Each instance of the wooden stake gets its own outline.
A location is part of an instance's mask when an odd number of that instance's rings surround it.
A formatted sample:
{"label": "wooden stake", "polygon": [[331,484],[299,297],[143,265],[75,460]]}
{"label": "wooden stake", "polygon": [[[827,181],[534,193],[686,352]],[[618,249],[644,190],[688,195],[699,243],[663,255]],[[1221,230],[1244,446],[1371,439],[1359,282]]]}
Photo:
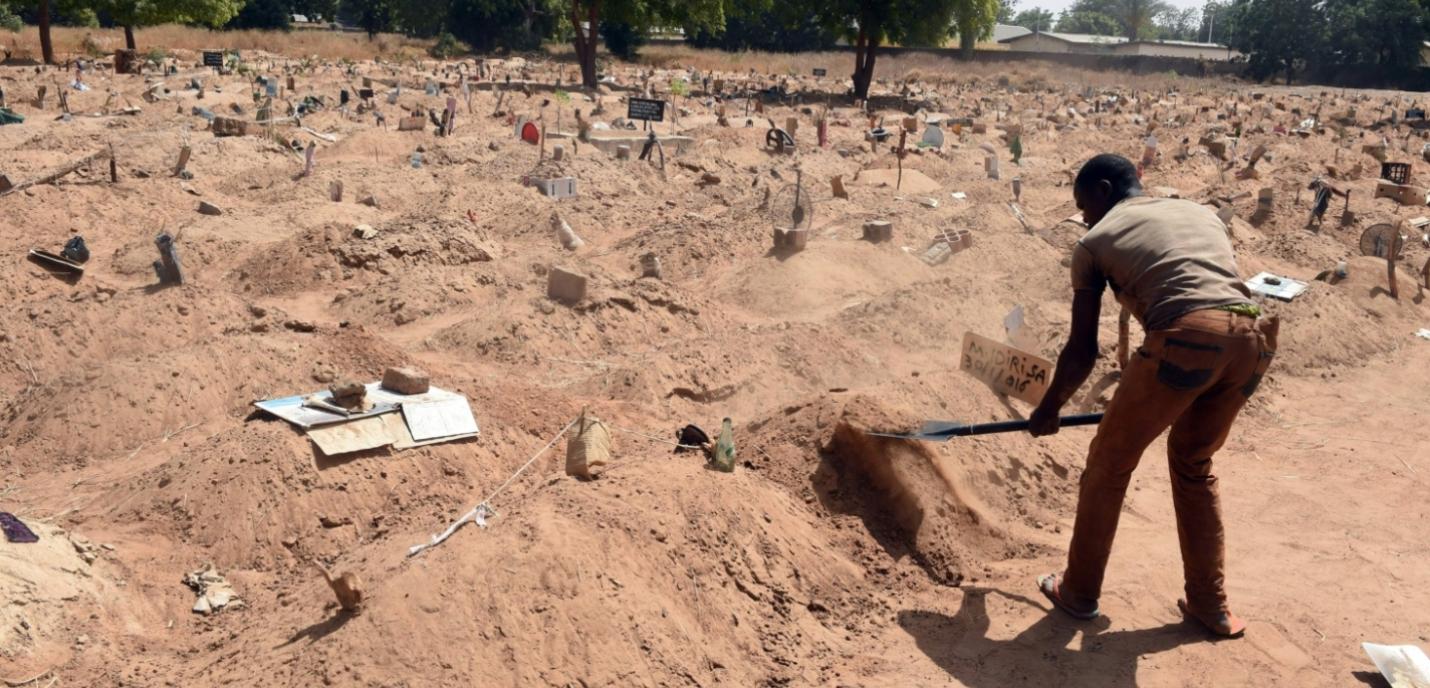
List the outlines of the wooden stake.
{"label": "wooden stake", "polygon": [[98,160],[104,159],[108,156],[112,155],[112,151],[105,149],[73,162],[41,178],[20,183],[7,191],[0,193],[0,197],[18,192],[37,185],[50,184],[69,174]]}

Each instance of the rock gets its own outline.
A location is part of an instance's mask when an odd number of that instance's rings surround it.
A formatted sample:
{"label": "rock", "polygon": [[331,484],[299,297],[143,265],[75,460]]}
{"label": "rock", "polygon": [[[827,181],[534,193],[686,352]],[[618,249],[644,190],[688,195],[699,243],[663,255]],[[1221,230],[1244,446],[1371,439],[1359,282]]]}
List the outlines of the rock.
{"label": "rock", "polygon": [[366,393],[366,388],[362,383],[352,380],[343,380],[330,385],[329,390],[335,400],[343,399],[360,398],[364,397]]}
{"label": "rock", "polygon": [[566,250],[576,250],[584,246],[584,241],[579,238],[567,222],[557,213],[553,213],[551,220],[551,225],[561,244]]}
{"label": "rock", "polygon": [[701,178],[697,185],[702,187],[719,184],[722,180],[717,176],[708,172],[702,174]]}
{"label": "rock", "polygon": [[371,226],[366,224],[360,224],[355,227],[353,234],[359,238],[369,240],[378,236],[379,232]]}
{"label": "rock", "polygon": [[198,207],[198,212],[201,214],[213,216],[219,216],[223,214],[223,211],[215,205],[206,201],[201,201]]}
{"label": "rock", "polygon": [[326,515],[321,515],[319,518],[320,524],[323,528],[328,529],[336,528],[352,524],[351,517],[334,518]]}
{"label": "rock", "polygon": [[832,195],[837,198],[845,199],[849,198],[842,179],[842,175],[837,175],[831,178]]}
{"label": "rock", "polygon": [[427,392],[430,387],[430,380],[428,375],[424,372],[415,368],[407,367],[390,367],[385,370],[381,383],[382,387],[402,394],[421,394]]}
{"label": "rock", "polygon": [[203,568],[186,574],[183,579],[183,583],[195,591],[199,595],[192,609],[195,613],[210,614],[226,607],[238,608],[243,606],[242,601],[224,577],[217,573],[212,564],[208,564]]}
{"label": "rock", "polygon": [[284,327],[292,331],[303,333],[310,333],[315,332],[317,328],[316,324],[308,321],[296,320],[289,320],[284,323]]}
{"label": "rock", "polygon": [[366,195],[359,199],[359,203],[365,205],[376,208],[380,207],[378,201],[374,195]]}
{"label": "rock", "polygon": [[336,373],[332,369],[326,368],[319,368],[313,373],[312,378],[317,382],[325,384],[333,382],[336,378]]}
{"label": "rock", "polygon": [[262,318],[266,316],[268,312],[267,309],[260,305],[256,304],[249,304],[248,309],[251,315],[256,318]]}

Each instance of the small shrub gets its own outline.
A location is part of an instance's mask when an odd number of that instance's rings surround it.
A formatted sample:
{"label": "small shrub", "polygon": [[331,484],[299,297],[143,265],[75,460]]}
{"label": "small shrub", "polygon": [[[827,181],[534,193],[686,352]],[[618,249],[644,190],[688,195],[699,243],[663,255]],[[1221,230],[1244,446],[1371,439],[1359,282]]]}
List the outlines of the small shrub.
{"label": "small shrub", "polygon": [[82,52],[91,57],[100,57],[106,54],[106,50],[94,38],[92,34],[86,33],[81,42],[81,48]]}
{"label": "small shrub", "polygon": [[433,57],[439,59],[448,59],[465,51],[463,46],[454,35],[448,32],[443,32],[437,38],[435,43],[429,50],[429,54]]}

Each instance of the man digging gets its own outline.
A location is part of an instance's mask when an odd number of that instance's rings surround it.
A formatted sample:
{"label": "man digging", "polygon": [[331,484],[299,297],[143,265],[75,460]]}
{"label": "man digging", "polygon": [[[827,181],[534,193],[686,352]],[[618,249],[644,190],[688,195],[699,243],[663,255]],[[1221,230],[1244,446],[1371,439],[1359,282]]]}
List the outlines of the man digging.
{"label": "man digging", "polygon": [[1191,201],[1144,197],[1134,164],[1120,155],[1102,154],[1085,163],[1075,180],[1074,197],[1090,230],[1073,248],[1072,269],[1073,305],[1069,339],[1061,352],[1050,388],[1029,419],[1032,436],[1052,435],[1059,430],[1059,411],[1091,373],[1098,351],[1099,314],[1104,287],[1110,286],[1117,300],[1137,317],[1146,332],[1143,344],[1131,357],[1092,443],[1080,485],[1077,513],[1065,572],[1039,578],[1040,591],[1059,609],[1079,619],[1095,619],[1105,571],[1130,477],[1146,448],[1167,429],[1172,492],[1182,554],[1186,595],[1178,607],[1220,637],[1240,637],[1246,624],[1229,611],[1224,584],[1224,533],[1212,456],[1224,444],[1234,420],[1267,371],[1276,348],[1278,320],[1264,319],[1238,275],[1231,244],[1223,225],[1212,211]]}

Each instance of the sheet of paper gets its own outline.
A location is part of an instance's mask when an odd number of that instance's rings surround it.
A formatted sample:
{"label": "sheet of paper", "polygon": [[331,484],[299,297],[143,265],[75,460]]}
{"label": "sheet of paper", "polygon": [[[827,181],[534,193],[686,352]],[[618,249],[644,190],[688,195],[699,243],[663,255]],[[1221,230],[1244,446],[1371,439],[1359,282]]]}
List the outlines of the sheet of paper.
{"label": "sheet of paper", "polygon": [[407,402],[402,405],[403,414],[414,442],[421,442],[432,439],[457,435],[469,435],[479,432],[477,424],[466,398],[459,396],[432,401]]}

